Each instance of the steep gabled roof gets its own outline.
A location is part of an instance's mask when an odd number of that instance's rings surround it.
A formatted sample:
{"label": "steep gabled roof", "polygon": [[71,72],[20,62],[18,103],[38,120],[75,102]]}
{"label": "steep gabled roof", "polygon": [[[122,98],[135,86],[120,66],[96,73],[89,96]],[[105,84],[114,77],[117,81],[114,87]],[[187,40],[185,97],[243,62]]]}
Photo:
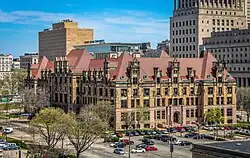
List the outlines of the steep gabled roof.
{"label": "steep gabled roof", "polygon": [[92,60],[93,58],[88,52],[86,49],[78,49],[76,50],[72,50],[67,56],[68,63],[70,68],[73,73],[82,73],[82,71],[88,69],[91,58]]}

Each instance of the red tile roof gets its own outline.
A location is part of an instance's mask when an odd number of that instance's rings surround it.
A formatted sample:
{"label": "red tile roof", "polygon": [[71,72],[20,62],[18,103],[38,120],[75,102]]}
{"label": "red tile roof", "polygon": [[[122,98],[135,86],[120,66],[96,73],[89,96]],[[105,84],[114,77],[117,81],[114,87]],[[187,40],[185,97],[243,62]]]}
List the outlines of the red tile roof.
{"label": "red tile roof", "polygon": [[[201,80],[205,80],[211,74],[213,63],[217,60],[210,53],[206,52],[203,58],[173,58],[169,56],[166,52],[162,51],[160,58],[140,58],[136,59],[140,62],[140,77],[142,80],[144,76],[147,76],[148,80],[152,80],[154,73],[154,67],[158,67],[162,72],[162,80],[168,80],[167,71],[168,66],[169,68],[169,62],[174,61],[178,61],[180,64],[180,78],[185,79],[187,75],[187,68],[193,68],[196,72],[196,79]],[[67,56],[69,67],[73,73],[82,73],[83,70],[103,70],[104,64],[105,59],[94,59],[87,51],[83,49],[84,50],[72,50]],[[107,61],[109,62],[110,72],[110,79],[114,81],[119,81],[123,80],[126,81],[127,77],[126,73],[129,62],[133,60],[132,56],[127,53],[123,53],[117,58],[108,58]],[[54,62],[50,61],[45,57],[40,62],[36,78],[40,78],[40,70],[45,68],[50,69],[54,66]],[[224,76],[229,75],[226,69],[224,72]],[[230,74],[231,79],[233,79],[231,76]]]}

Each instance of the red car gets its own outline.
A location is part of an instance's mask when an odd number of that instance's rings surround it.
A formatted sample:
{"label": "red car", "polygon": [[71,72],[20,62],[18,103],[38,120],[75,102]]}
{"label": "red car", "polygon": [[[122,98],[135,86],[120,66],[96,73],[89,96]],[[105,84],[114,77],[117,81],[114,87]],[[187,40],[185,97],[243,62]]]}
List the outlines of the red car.
{"label": "red car", "polygon": [[158,149],[156,147],[152,146],[146,146],[145,149],[147,151],[158,151]]}
{"label": "red car", "polygon": [[120,138],[123,137],[122,133],[118,132],[114,133],[116,134],[116,136]]}
{"label": "red car", "polygon": [[132,141],[127,140],[129,139],[121,139],[120,142],[122,142],[126,144],[127,145],[131,144],[130,145],[134,144],[134,142]]}

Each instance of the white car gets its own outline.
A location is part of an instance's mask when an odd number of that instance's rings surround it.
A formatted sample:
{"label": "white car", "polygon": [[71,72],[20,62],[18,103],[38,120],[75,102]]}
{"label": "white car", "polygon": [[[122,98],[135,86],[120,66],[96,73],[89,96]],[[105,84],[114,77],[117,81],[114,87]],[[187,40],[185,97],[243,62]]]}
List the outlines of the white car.
{"label": "white car", "polygon": [[174,145],[178,145],[181,144],[182,141],[178,140],[177,140],[173,142]]}
{"label": "white car", "polygon": [[135,148],[137,149],[132,149],[131,153],[143,153],[147,151],[143,148]]}
{"label": "white car", "polygon": [[111,142],[110,147],[113,147],[119,143],[120,142],[114,142],[116,143],[112,143]]}

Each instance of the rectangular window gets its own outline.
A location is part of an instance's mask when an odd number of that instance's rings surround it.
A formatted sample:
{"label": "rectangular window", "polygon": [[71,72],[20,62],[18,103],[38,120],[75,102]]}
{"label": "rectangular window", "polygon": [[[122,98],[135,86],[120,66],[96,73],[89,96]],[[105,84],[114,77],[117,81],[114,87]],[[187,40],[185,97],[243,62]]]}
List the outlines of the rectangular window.
{"label": "rectangular window", "polygon": [[187,110],[186,111],[186,117],[189,118],[190,117],[189,112],[191,111]]}
{"label": "rectangular window", "polygon": [[232,97],[227,97],[227,104],[232,104]]}
{"label": "rectangular window", "polygon": [[113,97],[114,97],[114,89],[110,89],[110,96]]}
{"label": "rectangular window", "polygon": [[208,105],[213,105],[213,98],[208,98]]}
{"label": "rectangular window", "polygon": [[227,94],[232,94],[232,87],[227,87]]}
{"label": "rectangular window", "polygon": [[218,94],[221,95],[222,95],[222,87],[218,87]]}
{"label": "rectangular window", "polygon": [[136,106],[139,107],[140,105],[140,99],[137,99],[136,102]]}
{"label": "rectangular window", "polygon": [[189,105],[189,98],[186,98],[186,105]]}
{"label": "rectangular window", "polygon": [[133,96],[138,96],[138,89],[133,89]]}
{"label": "rectangular window", "polygon": [[221,101],[220,103],[220,97],[217,97],[216,100],[216,104],[219,105],[220,105]]}
{"label": "rectangular window", "polygon": [[224,116],[224,109],[221,109],[221,115]]}
{"label": "rectangular window", "polygon": [[157,99],[157,106],[160,106],[161,100],[159,99]]}
{"label": "rectangular window", "polygon": [[190,89],[190,94],[193,95],[194,95],[194,88],[192,86]]}
{"label": "rectangular window", "polygon": [[186,87],[184,87],[182,91],[184,96],[185,94],[186,96]]}
{"label": "rectangular window", "polygon": [[224,105],[224,97],[221,97],[221,105]]}
{"label": "rectangular window", "polygon": [[160,112],[162,111],[157,111],[157,118],[158,120],[162,117],[160,117]]}
{"label": "rectangular window", "polygon": [[99,95],[102,96],[103,96],[103,89],[101,88],[99,88]]}
{"label": "rectangular window", "polygon": [[213,94],[213,87],[208,87],[208,93],[209,95]]}
{"label": "rectangular window", "polygon": [[121,89],[121,97],[127,97],[127,89]]}
{"label": "rectangular window", "polygon": [[133,84],[138,84],[138,79],[139,78],[135,77],[133,79]]}
{"label": "rectangular window", "polygon": [[165,106],[165,98],[162,98],[162,106]]}
{"label": "rectangular window", "polygon": [[134,108],[135,106],[135,100],[133,98],[131,101],[131,108]]}
{"label": "rectangular window", "polygon": [[173,78],[173,83],[176,84],[178,83],[178,78],[176,77]]}
{"label": "rectangular window", "polygon": [[232,116],[232,109],[227,109],[227,116]]}
{"label": "rectangular window", "polygon": [[127,108],[127,100],[121,100],[121,108]]}
{"label": "rectangular window", "polygon": [[161,89],[159,88],[157,88],[157,95],[161,95]]}
{"label": "rectangular window", "polygon": [[168,96],[168,88],[165,88],[165,95]]}
{"label": "rectangular window", "polygon": [[162,110],[162,119],[166,119],[165,110]]}
{"label": "rectangular window", "polygon": [[144,99],[144,107],[150,107],[150,103],[148,99]]}
{"label": "rectangular window", "polygon": [[174,95],[178,95],[178,88],[174,88],[173,91],[174,89]]}
{"label": "rectangular window", "polygon": [[179,105],[183,105],[183,99],[181,97],[179,100]]}
{"label": "rectangular window", "polygon": [[191,117],[194,117],[194,111],[195,110],[191,109]]}
{"label": "rectangular window", "polygon": [[195,98],[196,105],[199,105],[198,98]]}
{"label": "rectangular window", "polygon": [[145,96],[149,96],[150,90],[149,88],[145,88],[143,89],[144,95]]}
{"label": "rectangular window", "polygon": [[168,99],[168,105],[172,105],[172,99]]}
{"label": "rectangular window", "polygon": [[191,98],[191,105],[194,105],[194,98]]}

